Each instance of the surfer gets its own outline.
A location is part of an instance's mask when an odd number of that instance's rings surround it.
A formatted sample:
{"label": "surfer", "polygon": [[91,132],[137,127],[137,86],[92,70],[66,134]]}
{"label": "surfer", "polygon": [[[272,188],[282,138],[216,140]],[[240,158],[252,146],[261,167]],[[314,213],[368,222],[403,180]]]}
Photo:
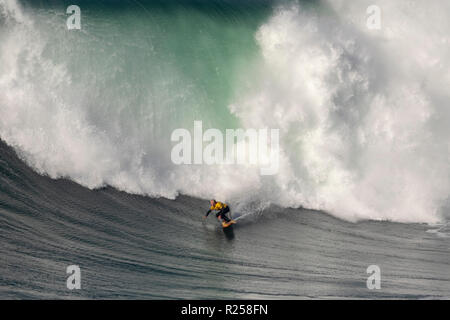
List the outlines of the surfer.
{"label": "surfer", "polygon": [[221,220],[221,219],[227,223],[230,222],[230,218],[228,218],[227,213],[231,211],[230,210],[229,206],[226,204],[221,202],[217,202],[215,199],[209,201],[211,206],[210,208],[204,217],[205,219],[211,212],[212,211],[217,211],[216,216],[217,217],[220,222]]}

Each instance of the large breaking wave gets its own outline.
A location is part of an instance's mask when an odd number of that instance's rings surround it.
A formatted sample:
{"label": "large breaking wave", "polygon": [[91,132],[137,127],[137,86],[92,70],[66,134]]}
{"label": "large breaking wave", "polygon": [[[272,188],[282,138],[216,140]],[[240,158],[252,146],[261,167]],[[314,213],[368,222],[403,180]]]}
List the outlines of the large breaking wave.
{"label": "large breaking wave", "polygon": [[[55,178],[67,177],[89,188],[109,185],[126,192],[173,198],[180,193],[200,197],[213,197],[232,202],[237,206],[277,204],[286,207],[304,207],[323,210],[344,219],[384,219],[403,222],[437,222],[443,218],[450,187],[450,107],[449,1],[376,1],[382,11],[381,30],[369,30],[366,26],[366,10],[371,1],[323,1],[314,5],[299,2],[274,4],[267,15],[265,8],[245,7],[238,10],[205,10],[185,5],[166,8],[145,5],[118,10],[107,5],[81,5],[83,30],[69,32],[65,27],[65,6],[38,7],[10,0],[0,0],[0,137],[15,149],[37,171]],[[176,166],[170,161],[171,131],[181,127],[191,129],[195,120],[203,120],[206,126],[220,128],[280,128],[280,172],[273,176],[260,176],[258,168],[238,166]]]}

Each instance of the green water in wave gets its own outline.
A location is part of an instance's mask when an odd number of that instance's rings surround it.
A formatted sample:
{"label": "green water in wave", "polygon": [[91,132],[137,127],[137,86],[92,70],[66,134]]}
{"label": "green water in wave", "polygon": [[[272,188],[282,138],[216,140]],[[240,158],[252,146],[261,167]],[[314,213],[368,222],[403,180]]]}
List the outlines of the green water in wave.
{"label": "green water in wave", "polygon": [[[272,12],[272,4],[266,3],[183,1],[178,2],[130,1],[120,2],[114,1],[80,2],[82,30],[67,30],[65,23],[68,16],[65,11],[70,3],[64,0],[38,3],[23,3],[23,8],[34,21],[34,39],[44,45],[41,58],[52,63],[47,68],[61,67],[65,78],[45,77],[40,82],[57,81],[48,84],[55,87],[55,94],[68,108],[82,109],[88,121],[98,130],[119,136],[133,132],[144,139],[154,139],[168,136],[167,131],[179,127],[191,128],[194,120],[203,120],[204,127],[229,128],[240,126],[238,120],[229,112],[228,107],[236,94],[253,81],[247,75],[258,59],[259,52],[254,33]],[[42,72],[36,72],[33,77],[39,78],[41,74],[50,74],[41,64]]]}

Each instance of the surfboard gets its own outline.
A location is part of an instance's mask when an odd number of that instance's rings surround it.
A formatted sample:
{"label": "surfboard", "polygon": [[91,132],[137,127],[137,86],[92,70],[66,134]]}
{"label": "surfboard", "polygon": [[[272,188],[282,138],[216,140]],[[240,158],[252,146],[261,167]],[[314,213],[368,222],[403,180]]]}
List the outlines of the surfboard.
{"label": "surfboard", "polygon": [[228,221],[230,222],[222,222],[223,229],[224,228],[229,227],[231,225],[237,223],[233,220]]}

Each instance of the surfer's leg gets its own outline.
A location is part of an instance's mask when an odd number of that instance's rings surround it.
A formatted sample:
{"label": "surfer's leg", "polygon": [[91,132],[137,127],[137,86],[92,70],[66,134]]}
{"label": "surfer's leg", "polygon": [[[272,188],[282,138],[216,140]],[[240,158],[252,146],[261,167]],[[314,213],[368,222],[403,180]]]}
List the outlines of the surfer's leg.
{"label": "surfer's leg", "polygon": [[226,222],[229,222],[230,221],[230,217],[229,219],[226,214],[230,211],[229,207],[226,207],[226,208],[220,211],[220,215],[222,219]]}

